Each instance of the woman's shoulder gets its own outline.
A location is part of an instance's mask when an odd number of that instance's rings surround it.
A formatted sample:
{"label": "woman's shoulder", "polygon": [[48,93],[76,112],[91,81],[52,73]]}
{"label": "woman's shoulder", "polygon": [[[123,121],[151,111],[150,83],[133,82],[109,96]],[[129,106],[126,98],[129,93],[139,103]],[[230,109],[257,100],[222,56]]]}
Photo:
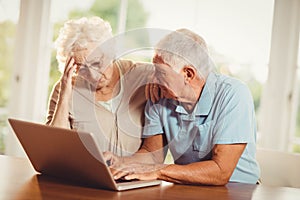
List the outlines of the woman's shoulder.
{"label": "woman's shoulder", "polygon": [[114,63],[114,64],[118,65],[124,74],[131,71],[150,71],[154,70],[153,65],[152,63],[142,62],[134,62],[131,60],[119,60]]}
{"label": "woman's shoulder", "polygon": [[114,62],[114,65],[118,66],[121,70],[123,73],[123,74],[127,72],[134,66],[134,62],[130,60],[118,60]]}

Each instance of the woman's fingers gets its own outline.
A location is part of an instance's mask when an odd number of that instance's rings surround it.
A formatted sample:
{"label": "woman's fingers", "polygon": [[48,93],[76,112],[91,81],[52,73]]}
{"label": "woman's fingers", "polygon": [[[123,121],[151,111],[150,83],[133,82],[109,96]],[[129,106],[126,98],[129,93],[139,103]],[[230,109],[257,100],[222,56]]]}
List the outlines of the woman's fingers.
{"label": "woman's fingers", "polygon": [[73,57],[69,57],[67,60],[64,71],[64,74],[62,76],[62,80],[63,84],[72,85],[72,78],[74,74],[75,70],[76,72],[77,64],[76,66],[75,61]]}
{"label": "woman's fingers", "polygon": [[67,76],[68,80],[71,80],[72,79],[72,75],[73,76],[77,66],[75,63],[73,66],[71,66],[67,72]]}
{"label": "woman's fingers", "polygon": [[69,99],[71,95],[72,91],[73,84],[74,82],[73,77],[73,73],[75,72],[77,65],[76,66],[74,58],[70,57],[67,60],[64,71],[64,74],[62,74],[61,81],[61,91],[60,93],[66,97],[68,97],[65,99]]}
{"label": "woman's fingers", "polygon": [[110,166],[111,168],[118,167],[116,166],[120,165],[120,158],[112,153],[110,152],[105,152],[103,153],[104,159],[104,160],[108,166]]}
{"label": "woman's fingers", "polygon": [[74,58],[70,56],[70,58],[69,56],[65,64],[64,73],[66,73],[70,67],[69,67],[71,62],[75,63],[74,62]]}

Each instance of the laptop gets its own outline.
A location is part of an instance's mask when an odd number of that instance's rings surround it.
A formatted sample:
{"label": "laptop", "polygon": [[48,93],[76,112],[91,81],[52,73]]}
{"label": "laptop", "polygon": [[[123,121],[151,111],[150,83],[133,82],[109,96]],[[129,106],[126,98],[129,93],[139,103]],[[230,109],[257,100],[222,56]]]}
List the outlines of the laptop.
{"label": "laptop", "polygon": [[26,153],[35,170],[41,174],[80,184],[85,186],[119,191],[150,186],[158,185],[162,182],[159,180],[143,181],[139,180],[120,182],[114,180],[109,168],[104,160],[103,156],[92,133],[78,131],[60,128],[9,118],[8,120],[10,124]]}

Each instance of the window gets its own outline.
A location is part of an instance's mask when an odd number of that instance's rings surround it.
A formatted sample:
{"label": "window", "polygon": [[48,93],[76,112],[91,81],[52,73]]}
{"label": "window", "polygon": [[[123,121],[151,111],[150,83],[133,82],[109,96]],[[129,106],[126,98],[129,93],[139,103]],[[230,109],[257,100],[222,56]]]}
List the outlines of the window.
{"label": "window", "polygon": [[[89,0],[85,1],[79,0],[66,0],[62,2],[61,0],[52,0],[51,18],[51,22],[53,25],[53,43],[57,37],[60,29],[65,21],[69,19],[77,19],[81,17],[85,17],[98,16],[102,18],[110,23],[112,27],[113,34],[117,34],[120,29],[117,25],[122,22],[120,22],[119,15],[121,3],[121,0]],[[144,6],[139,0],[126,0],[127,4],[123,9],[127,10],[125,18],[120,19],[125,21],[125,25],[125,30],[133,29],[139,27],[145,27],[147,20],[148,16]],[[58,70],[58,64],[56,60],[56,51],[53,47],[51,57],[50,77],[49,86],[49,93],[55,82],[58,81],[61,74]]]}
{"label": "window", "polygon": [[290,151],[293,149],[291,143],[294,143],[297,112],[297,91],[299,86],[297,83],[297,54],[299,47],[299,18],[300,2],[296,0],[290,1],[276,0],[274,6],[274,12],[272,32],[272,44],[270,50],[270,55],[268,79],[265,85],[262,98],[260,112],[259,128],[261,132],[260,145],[261,147],[283,151]]}
{"label": "window", "polygon": [[[51,0],[51,7],[50,22],[53,27],[53,33],[52,42],[56,39],[60,28],[67,19],[78,18],[84,16],[89,17],[95,15],[99,16],[111,23],[114,34],[123,29],[119,27],[120,22],[127,30],[143,27],[150,27],[174,30],[180,28],[188,28],[198,33],[205,38],[209,46],[211,55],[219,71],[239,78],[247,83],[252,93],[258,118],[261,112],[261,98],[262,88],[266,83],[268,71],[271,36],[273,17],[274,2],[282,2],[279,0],[247,0],[243,1],[235,0],[207,0],[203,1],[195,0],[178,1],[166,0],[162,1],[158,0],[129,0],[125,1],[117,0],[67,0],[63,1],[57,0]],[[6,123],[7,115],[7,107],[11,90],[10,86],[14,52],[16,28],[18,21],[19,14],[20,0],[0,0],[0,117],[0,155],[4,150],[4,140],[8,131]],[[298,86],[297,90],[298,94],[297,100],[296,122],[295,133],[292,138],[287,139],[294,152],[300,152],[300,71],[298,66]],[[59,80],[60,74],[57,69],[56,52],[52,47],[51,57],[50,78],[48,87],[49,93],[55,82]],[[138,60],[147,58],[152,52],[141,51],[128,56]],[[125,12],[127,17],[121,22],[119,15],[121,9],[126,7]]]}
{"label": "window", "polygon": [[[206,1],[192,0],[180,1],[164,0],[165,1],[154,0],[150,1],[142,0],[149,13],[149,19],[146,27],[153,27],[174,30],[181,28],[189,28],[205,38],[208,44],[210,52],[218,70],[222,73],[231,75],[237,77],[247,83],[252,93],[254,100],[256,114],[259,116],[261,95],[263,86],[266,82],[268,73],[268,67],[273,15],[273,0],[262,1],[258,0],[245,0],[247,1],[231,0],[226,1],[218,0]],[[171,4],[173,9],[168,9]]]}
{"label": "window", "polygon": [[4,141],[6,136],[8,132],[7,121],[7,112],[8,112],[7,108],[11,92],[10,88],[12,68],[13,62],[15,42],[16,30],[19,14],[19,9],[20,1],[18,0],[4,1],[6,0],[0,0],[0,86],[1,84],[0,91],[0,154],[3,154],[5,148]]}
{"label": "window", "polygon": [[296,101],[295,101],[297,105],[296,116],[296,121],[295,134],[293,135],[291,143],[292,143],[292,151],[296,153],[300,153],[300,100],[300,67],[299,62],[300,58],[299,53],[300,55],[300,51],[299,50],[298,59],[298,64],[297,75],[296,90],[294,95],[296,96]]}

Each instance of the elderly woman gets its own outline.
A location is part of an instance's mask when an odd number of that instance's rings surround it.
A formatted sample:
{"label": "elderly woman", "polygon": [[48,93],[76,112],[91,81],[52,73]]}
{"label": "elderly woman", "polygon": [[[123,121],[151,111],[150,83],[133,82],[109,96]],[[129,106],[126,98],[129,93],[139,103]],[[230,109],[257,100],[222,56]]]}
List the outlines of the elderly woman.
{"label": "elderly woman", "polygon": [[141,144],[141,134],[143,122],[143,113],[146,100],[144,94],[144,88],[147,72],[152,72],[152,65],[144,63],[135,64],[131,61],[127,60],[112,60],[103,62],[104,58],[113,57],[105,52],[96,51],[97,55],[91,64],[88,59],[90,54],[95,54],[94,50],[106,41],[112,39],[111,28],[109,24],[98,17],[94,17],[89,19],[85,18],[67,21],[62,28],[56,41],[57,53],[57,58],[62,75],[60,80],[56,84],[53,89],[49,102],[47,121],[47,125],[83,131],[92,132],[96,138],[100,148],[104,151],[111,151],[120,156],[126,155],[130,155],[138,150]]}

